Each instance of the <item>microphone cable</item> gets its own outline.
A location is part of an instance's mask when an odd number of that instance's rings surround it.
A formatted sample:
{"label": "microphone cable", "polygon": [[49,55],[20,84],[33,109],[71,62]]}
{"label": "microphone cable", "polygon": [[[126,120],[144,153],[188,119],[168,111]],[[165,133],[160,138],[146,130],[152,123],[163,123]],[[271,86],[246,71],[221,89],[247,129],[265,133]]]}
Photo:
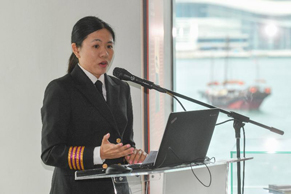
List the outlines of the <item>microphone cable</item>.
{"label": "microphone cable", "polygon": [[[244,190],[245,178],[245,160],[243,162],[243,171],[242,186],[242,194],[244,194]],[[245,131],[244,127],[242,127],[243,131],[243,157],[245,158],[245,150],[246,142]]]}
{"label": "microphone cable", "polygon": [[220,123],[217,123],[216,126],[223,124],[227,122],[234,121],[234,119],[230,119],[225,121],[224,121]]}
{"label": "microphone cable", "polygon": [[166,93],[171,96],[176,100],[177,100],[180,105],[183,109],[185,111],[186,111],[185,107],[184,107],[177,97],[171,93],[167,91]]}
{"label": "microphone cable", "polygon": [[[246,158],[245,149],[246,151],[246,140],[245,129],[246,128],[242,127],[243,135],[243,158]],[[241,161],[243,162],[243,167],[242,172],[243,170],[242,179],[242,194],[244,194],[244,190],[245,178],[245,160]],[[219,125],[223,124],[227,122],[234,121],[234,119],[231,119],[224,121],[220,123],[217,123],[216,126]]]}
{"label": "microphone cable", "polygon": [[[245,150],[246,148],[246,140],[245,129],[242,125],[243,137],[243,158],[246,158]],[[241,161],[243,162],[243,167],[242,172],[243,170],[242,179],[242,194],[244,194],[245,177],[245,160]],[[234,121],[234,119],[231,119],[224,121],[220,123],[217,123],[216,126],[219,125],[223,124],[227,122]]]}

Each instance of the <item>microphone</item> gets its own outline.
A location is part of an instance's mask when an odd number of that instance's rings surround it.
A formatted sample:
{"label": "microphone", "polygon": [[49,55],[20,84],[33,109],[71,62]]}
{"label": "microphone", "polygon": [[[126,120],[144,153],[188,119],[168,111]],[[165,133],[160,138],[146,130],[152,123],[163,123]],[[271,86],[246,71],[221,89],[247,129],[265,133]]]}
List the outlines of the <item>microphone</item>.
{"label": "microphone", "polygon": [[158,85],[156,85],[152,82],[144,79],[142,79],[133,75],[126,70],[122,68],[116,67],[113,71],[113,75],[121,80],[124,80],[133,82],[143,86],[149,89],[154,89],[163,93],[166,93],[166,90],[162,88]]}

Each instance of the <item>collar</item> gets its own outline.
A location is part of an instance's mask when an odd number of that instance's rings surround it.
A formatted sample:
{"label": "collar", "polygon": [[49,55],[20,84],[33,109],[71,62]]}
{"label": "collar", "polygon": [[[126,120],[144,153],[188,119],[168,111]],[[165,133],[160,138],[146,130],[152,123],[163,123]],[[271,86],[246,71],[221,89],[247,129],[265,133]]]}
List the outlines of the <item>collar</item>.
{"label": "collar", "polygon": [[105,82],[104,81],[105,77],[104,79],[104,74],[103,74],[98,78],[100,79],[97,78],[91,73],[85,69],[78,63],[79,66],[84,72],[92,82],[94,85],[96,81],[99,80],[102,82],[102,83],[104,87]]}

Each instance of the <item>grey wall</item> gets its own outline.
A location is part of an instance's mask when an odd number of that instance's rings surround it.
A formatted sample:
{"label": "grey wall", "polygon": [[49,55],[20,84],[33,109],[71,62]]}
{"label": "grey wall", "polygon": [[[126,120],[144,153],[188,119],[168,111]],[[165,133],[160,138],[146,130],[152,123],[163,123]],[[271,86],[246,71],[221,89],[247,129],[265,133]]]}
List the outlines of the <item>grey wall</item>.
{"label": "grey wall", "polygon": [[[116,33],[116,40],[115,59],[109,73],[110,75],[115,66],[126,68],[136,75],[141,75],[142,57],[142,0],[89,0],[85,1],[77,0],[24,0],[2,0],[0,4],[0,36],[1,40],[0,49],[0,90],[1,94],[0,109],[0,139],[1,155],[0,164],[1,168],[0,183],[1,193],[21,194],[48,193],[50,187],[52,168],[43,165],[40,158],[41,121],[40,112],[45,88],[48,82],[65,74],[68,58],[71,53],[70,40],[70,33],[75,22],[82,17],[89,15],[98,16],[112,25]],[[141,90],[135,84],[132,89],[134,112],[135,139],[140,148],[142,126],[141,117]]]}

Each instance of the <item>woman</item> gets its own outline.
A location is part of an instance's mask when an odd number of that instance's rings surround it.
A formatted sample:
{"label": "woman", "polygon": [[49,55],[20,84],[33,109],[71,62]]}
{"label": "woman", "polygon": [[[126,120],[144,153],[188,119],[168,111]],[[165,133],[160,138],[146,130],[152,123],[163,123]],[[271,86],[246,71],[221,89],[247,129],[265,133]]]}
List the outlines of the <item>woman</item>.
{"label": "woman", "polygon": [[[142,162],[146,158],[146,153],[141,150],[135,149],[135,144],[133,140],[133,124],[132,105],[130,93],[130,88],[128,84],[106,74],[106,72],[111,64],[114,53],[115,34],[111,27],[106,23],[98,18],[89,16],[81,19],[73,27],[71,40],[73,52],[69,61],[68,74],[49,83],[46,89],[42,109],[41,108],[43,126],[42,131],[42,153],[41,157],[44,163],[55,167],[52,181],[51,194],[84,194],[113,193],[113,188],[111,179],[99,179],[79,181],[74,181],[74,174],[75,170],[83,170],[101,167],[105,169],[111,164],[136,163]],[[98,79],[99,86],[99,91],[94,84]]]}

